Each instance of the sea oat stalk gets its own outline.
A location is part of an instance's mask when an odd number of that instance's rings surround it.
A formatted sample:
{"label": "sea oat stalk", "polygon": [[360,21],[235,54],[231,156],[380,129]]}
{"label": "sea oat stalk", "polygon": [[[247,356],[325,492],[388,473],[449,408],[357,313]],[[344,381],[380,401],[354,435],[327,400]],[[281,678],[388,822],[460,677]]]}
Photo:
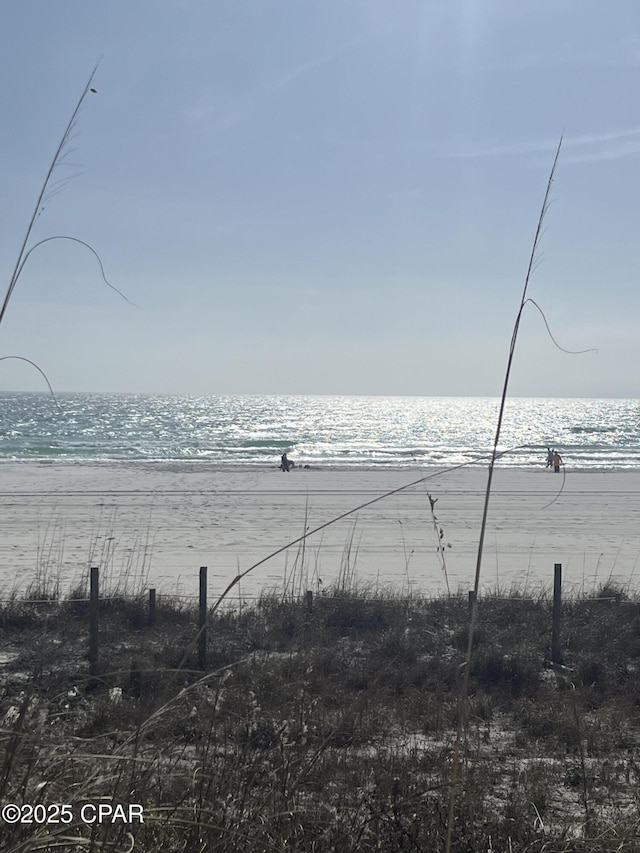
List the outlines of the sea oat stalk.
{"label": "sea oat stalk", "polygon": [[82,105],[89,94],[97,91],[92,87],[97,67],[92,72],[77,102],[50,164],[42,185],[19,252],[13,273],[10,280],[0,312],[0,325],[3,320],[11,297],[24,267],[24,263],[33,249],[27,248],[36,221],[43,208],[43,204],[47,192],[51,187],[52,178],[57,167],[61,165],[69,142],[73,134]]}
{"label": "sea oat stalk", "polygon": [[[77,122],[80,111],[88,95],[96,93],[93,83],[97,67],[92,72],[77,102],[52,159],[41,187],[19,251],[17,259],[0,310],[0,325],[4,319],[11,298],[26,264],[32,253],[44,244],[57,240],[68,240],[81,245],[89,250],[97,259],[103,281],[127,302],[127,297],[107,280],[101,258],[92,246],[77,237],[66,235],[57,235],[44,238],[30,246],[29,244],[36,221],[44,209],[46,200],[66,185],[68,179],[54,182],[53,177],[57,168],[63,165]],[[53,396],[53,391],[48,378],[42,369],[29,359],[19,355],[3,356],[3,359],[16,358],[31,364],[41,373]]]}
{"label": "sea oat stalk", "polygon": [[481,573],[484,543],[495,463],[499,455],[498,449],[512,366],[522,313],[527,302],[527,292],[530,279],[535,265],[545,217],[548,209],[551,190],[562,144],[561,136],[556,152],[548,180],[541,210],[538,221],[518,312],[516,317],[509,350],[491,458],[489,465],[477,554],[473,598],[470,615],[466,656],[462,668],[462,678],[459,699],[458,723],[456,741],[453,755],[445,852],[450,853],[455,801],[460,759],[460,747],[466,714],[469,675],[475,626],[477,617],[477,605]]}

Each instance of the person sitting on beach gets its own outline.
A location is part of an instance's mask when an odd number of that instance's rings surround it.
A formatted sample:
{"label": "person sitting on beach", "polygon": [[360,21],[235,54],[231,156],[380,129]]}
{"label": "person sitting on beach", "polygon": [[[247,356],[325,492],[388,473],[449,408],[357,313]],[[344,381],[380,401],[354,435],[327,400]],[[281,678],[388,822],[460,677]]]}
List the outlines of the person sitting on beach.
{"label": "person sitting on beach", "polygon": [[283,472],[288,472],[293,465],[287,458],[287,454],[286,452],[282,454],[280,467]]}
{"label": "person sitting on beach", "polygon": [[555,473],[560,473],[560,467],[563,463],[560,454],[556,451],[554,451],[552,461]]}

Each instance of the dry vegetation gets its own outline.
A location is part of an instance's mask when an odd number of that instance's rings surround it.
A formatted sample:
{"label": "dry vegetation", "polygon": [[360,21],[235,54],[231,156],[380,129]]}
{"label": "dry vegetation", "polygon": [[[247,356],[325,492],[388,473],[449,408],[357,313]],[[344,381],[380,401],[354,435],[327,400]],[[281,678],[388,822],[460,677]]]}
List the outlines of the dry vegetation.
{"label": "dry vegetation", "polygon": [[[210,618],[207,671],[197,671],[196,614],[160,597],[154,626],[149,628],[144,597],[102,601],[100,679],[92,685],[88,677],[87,603],[62,599],[35,601],[15,597],[0,608],[0,635],[5,662],[0,671],[0,800],[4,803],[71,803],[74,819],[71,824],[2,825],[0,851],[129,850],[135,839],[135,851],[442,851],[446,832],[451,755],[457,717],[460,674],[468,636],[468,602],[461,596],[429,600],[381,595],[326,594],[315,599],[311,613],[303,602],[266,597],[250,608],[216,613]],[[637,850],[640,843],[639,777],[640,605],[620,591],[606,588],[596,596],[565,601],[562,633],[567,671],[556,672],[547,664],[551,639],[551,602],[546,598],[480,599],[467,705],[468,721],[462,778],[458,790],[452,850],[525,853]],[[145,823],[86,825],[78,820],[82,803],[143,803]]]}

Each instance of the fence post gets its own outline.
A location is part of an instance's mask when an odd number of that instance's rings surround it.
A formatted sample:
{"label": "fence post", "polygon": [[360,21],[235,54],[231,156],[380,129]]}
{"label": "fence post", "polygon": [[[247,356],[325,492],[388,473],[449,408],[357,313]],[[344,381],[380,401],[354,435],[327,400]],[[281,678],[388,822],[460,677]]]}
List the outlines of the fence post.
{"label": "fence post", "polygon": [[90,683],[94,686],[98,673],[98,636],[99,614],[99,569],[96,567],[90,567],[90,593],[89,616],[89,665]]}
{"label": "fence post", "polygon": [[552,626],[552,663],[563,664],[561,648],[560,631],[561,612],[562,608],[561,593],[562,564],[554,564],[554,582],[553,603]]}
{"label": "fence post", "polygon": [[207,633],[207,628],[206,624],[207,616],[207,566],[200,567],[199,588],[199,595],[198,648],[198,668],[203,671],[206,667]]}
{"label": "fence post", "polygon": [[155,623],[156,607],[156,588],[150,588],[149,591],[148,616],[148,623],[149,627],[153,627]]}
{"label": "fence post", "polygon": [[475,591],[473,590],[469,590],[468,595],[468,607],[469,611],[471,611],[475,602],[476,598]]}

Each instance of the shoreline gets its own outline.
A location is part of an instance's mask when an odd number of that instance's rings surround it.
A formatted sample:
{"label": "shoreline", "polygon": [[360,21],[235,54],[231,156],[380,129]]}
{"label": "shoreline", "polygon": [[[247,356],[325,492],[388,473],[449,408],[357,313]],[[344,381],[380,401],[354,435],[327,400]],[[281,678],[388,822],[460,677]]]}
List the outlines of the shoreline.
{"label": "shoreline", "polygon": [[[142,458],[128,459],[86,459],[56,458],[32,458],[28,459],[0,458],[0,470],[13,467],[59,467],[72,469],[77,467],[118,468],[136,466],[150,470],[174,469],[188,471],[242,473],[263,473],[282,472],[279,463],[275,460],[264,464],[256,462],[238,463],[224,463],[202,459],[169,459],[165,458],[149,459]],[[356,472],[368,473],[437,472],[442,474],[462,469],[488,470],[491,454],[480,459],[457,462],[446,466],[439,464],[412,464],[380,463],[369,465],[332,462],[308,464],[296,463],[289,473],[297,474],[311,472]],[[590,466],[568,465],[566,469],[567,474],[640,474],[640,466]],[[505,464],[499,457],[495,469],[545,474],[552,473],[542,463],[534,465]]]}
{"label": "shoreline", "polygon": [[[351,514],[306,539],[304,549],[295,545],[245,578],[239,591],[247,598],[289,582],[317,590],[346,572],[364,586],[436,594],[463,590],[473,583],[487,467],[477,465],[454,469],[301,469],[285,474],[275,468],[237,471],[192,463],[41,464],[20,462],[4,465],[0,509],[4,530],[0,551],[0,590],[23,588],[45,573],[65,584],[77,583],[90,565],[100,565],[112,580],[154,586],[164,593],[195,594],[199,566],[208,565],[212,596],[221,591],[235,575],[292,541],[343,513]],[[551,585],[554,562],[563,563],[566,586],[587,590],[610,577],[620,584],[632,586],[640,552],[639,505],[640,471],[567,471],[566,478],[543,469],[516,469],[496,466],[483,555],[482,588],[527,588]],[[435,499],[436,526],[443,531],[446,577],[437,551],[438,541],[427,493]],[[396,488],[398,492],[354,513],[350,511]]]}

